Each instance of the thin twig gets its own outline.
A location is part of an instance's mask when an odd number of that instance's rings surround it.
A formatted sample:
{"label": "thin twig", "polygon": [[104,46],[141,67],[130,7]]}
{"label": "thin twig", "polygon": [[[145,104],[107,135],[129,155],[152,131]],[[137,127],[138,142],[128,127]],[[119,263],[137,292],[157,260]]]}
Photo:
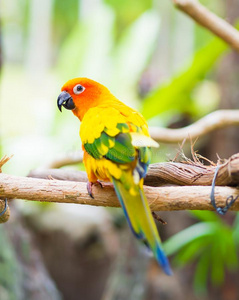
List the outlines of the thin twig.
{"label": "thin twig", "polygon": [[8,156],[7,155],[3,156],[0,160],[0,174],[2,171],[2,166],[8,162],[12,157],[14,155]]}
{"label": "thin twig", "polygon": [[181,154],[183,153],[183,147],[186,141],[186,138],[184,138],[182,142],[183,143],[179,143],[179,149],[178,149],[176,154],[172,161],[172,162],[176,162]]}
{"label": "thin twig", "polygon": [[167,222],[165,221],[158,215],[154,212],[152,212],[152,214],[155,220],[164,225],[167,225]]}
{"label": "thin twig", "polygon": [[239,51],[239,32],[232,26],[227,22],[210,11],[196,0],[172,0],[176,7],[185,13],[202,26],[206,28],[219,37],[227,43],[233,48]]}

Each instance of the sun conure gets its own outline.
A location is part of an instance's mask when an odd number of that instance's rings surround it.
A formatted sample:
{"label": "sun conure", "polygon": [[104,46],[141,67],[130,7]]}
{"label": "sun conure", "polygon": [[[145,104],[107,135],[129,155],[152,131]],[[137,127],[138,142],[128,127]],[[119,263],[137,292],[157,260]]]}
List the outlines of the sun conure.
{"label": "sun conure", "polygon": [[151,147],[158,147],[158,144],[149,136],[147,123],[141,114],[121,102],[103,85],[95,81],[85,78],[75,78],[65,83],[57,100],[57,104],[60,111],[62,106],[74,113],[81,121],[80,134],[84,156],[83,160],[89,180],[87,187],[89,193],[92,198],[92,185],[99,180],[104,181],[111,181],[114,185],[117,196],[120,202],[129,225],[136,237],[144,241],[152,251],[156,259],[163,269],[166,274],[170,275],[172,274],[168,260],[162,249],[159,235],[143,190],[143,183],[151,157]]}

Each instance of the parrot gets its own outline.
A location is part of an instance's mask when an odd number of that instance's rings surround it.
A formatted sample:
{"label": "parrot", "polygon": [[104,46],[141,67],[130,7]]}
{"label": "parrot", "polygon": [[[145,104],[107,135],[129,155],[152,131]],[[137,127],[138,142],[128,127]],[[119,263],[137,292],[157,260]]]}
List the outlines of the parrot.
{"label": "parrot", "polygon": [[93,199],[92,188],[93,184],[98,184],[102,185],[100,181],[107,182],[112,182],[118,199],[121,205],[129,226],[136,238],[143,241],[146,245],[153,253],[158,263],[167,275],[172,275],[171,269],[168,259],[163,250],[159,234],[147,201],[143,188],[143,184],[150,161],[151,155],[151,147],[159,147],[158,143],[151,138],[148,131],[148,126],[142,115],[119,100],[112,94],[108,88],[94,80],[83,77],[72,79],[66,82],[61,89],[61,92],[57,99],[57,106],[61,112],[63,107],[68,110],[72,110],[73,114],[80,120],[80,136],[82,144],[83,154],[83,161],[86,171],[88,179],[87,188],[89,194]]}

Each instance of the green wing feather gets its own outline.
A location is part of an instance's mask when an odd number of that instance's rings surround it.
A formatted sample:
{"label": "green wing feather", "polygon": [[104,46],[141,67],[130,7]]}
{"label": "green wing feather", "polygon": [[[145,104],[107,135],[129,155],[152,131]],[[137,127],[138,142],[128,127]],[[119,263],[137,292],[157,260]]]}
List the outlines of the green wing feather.
{"label": "green wing feather", "polygon": [[117,123],[117,128],[120,132],[113,137],[108,134],[106,127],[102,132],[99,138],[95,139],[92,143],[85,143],[84,145],[85,149],[90,155],[96,159],[100,159],[100,158],[104,157],[116,163],[123,164],[134,162],[136,154],[136,150],[131,142],[132,140],[131,135],[129,132],[129,126],[125,123]]}

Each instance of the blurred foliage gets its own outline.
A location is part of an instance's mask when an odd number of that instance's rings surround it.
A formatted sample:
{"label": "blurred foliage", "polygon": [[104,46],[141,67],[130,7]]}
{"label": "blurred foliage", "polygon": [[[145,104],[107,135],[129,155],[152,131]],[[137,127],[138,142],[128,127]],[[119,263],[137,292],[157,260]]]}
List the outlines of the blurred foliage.
{"label": "blurred foliage", "polygon": [[192,92],[197,83],[204,78],[211,69],[220,56],[226,51],[228,47],[221,39],[215,38],[204,47],[196,52],[189,64],[187,68],[171,79],[169,83],[163,83],[153,91],[144,100],[142,113],[146,118],[150,118],[160,114],[166,111],[178,111],[182,113],[188,113],[198,117],[198,107],[195,107],[192,97]]}
{"label": "blurred foliage", "polygon": [[106,3],[111,6],[114,11],[116,16],[115,21],[115,25],[116,37],[117,37],[143,13],[152,7],[153,0],[146,0],[142,1],[134,0],[124,0],[120,1],[116,0],[105,0],[105,4]]}
{"label": "blurred foliage", "polygon": [[235,272],[238,268],[238,253],[239,249],[238,236],[238,213],[235,219],[234,224],[230,226],[224,222],[222,218],[217,215],[213,212],[207,211],[195,211],[191,213],[199,222],[185,229],[171,237],[164,243],[164,247],[168,255],[174,255],[174,261],[178,266],[182,267],[189,264],[195,263],[194,286],[195,289],[199,294],[206,293],[209,283],[211,282],[213,286],[219,286],[224,282],[226,270],[230,272]]}
{"label": "blurred foliage", "polygon": [[67,37],[69,33],[74,27],[78,22],[79,14],[79,1],[77,0],[69,0],[67,1],[54,1],[53,8],[53,14],[52,18],[54,29],[54,35],[52,35],[53,40],[55,45],[56,44],[61,44],[62,41]]}
{"label": "blurred foliage", "polygon": [[22,292],[21,287],[22,273],[18,263],[15,251],[4,229],[4,226],[0,226],[0,244],[5,246],[0,248],[0,271],[1,269],[0,276],[0,294],[3,299],[15,300],[16,299],[22,299]]}

